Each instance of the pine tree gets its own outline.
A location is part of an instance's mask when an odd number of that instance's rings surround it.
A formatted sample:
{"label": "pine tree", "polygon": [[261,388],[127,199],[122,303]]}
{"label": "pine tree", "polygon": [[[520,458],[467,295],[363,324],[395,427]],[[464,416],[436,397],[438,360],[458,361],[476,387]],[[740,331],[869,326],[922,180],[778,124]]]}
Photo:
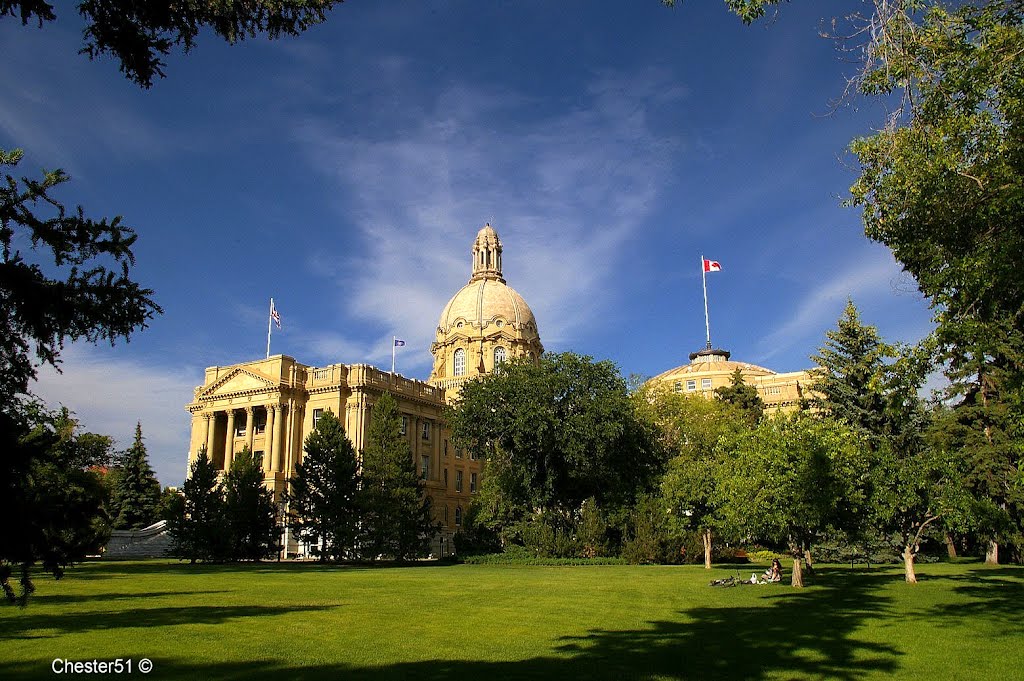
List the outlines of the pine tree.
{"label": "pine tree", "polygon": [[360,495],[363,524],[362,556],[372,559],[381,556],[402,560],[423,556],[428,552],[431,538],[437,529],[430,516],[429,502],[425,499],[422,480],[417,473],[408,441],[401,433],[401,418],[396,400],[388,393],[384,393],[374,406],[369,427],[366,449],[363,453],[362,491]]}
{"label": "pine tree", "polygon": [[150,465],[142,436],[141,423],[137,423],[134,442],[130,448],[122,453],[114,493],[115,499],[114,504],[118,510],[118,514],[112,526],[117,529],[136,529],[148,526],[157,520],[157,509],[160,497],[160,486]]}
{"label": "pine tree", "polygon": [[715,392],[719,399],[734,406],[744,415],[745,419],[750,426],[756,426],[763,416],[764,410],[764,403],[754,386],[746,384],[740,368],[736,368],[730,378],[730,386],[717,388]]}
{"label": "pine tree", "polygon": [[867,438],[873,448],[877,448],[881,436],[884,431],[886,373],[885,360],[893,355],[893,349],[882,341],[875,327],[863,324],[854,302],[848,299],[843,315],[837,322],[837,329],[826,331],[827,341],[819,351],[820,355],[811,358],[821,367],[815,371],[815,390],[821,396],[817,401],[817,406],[834,417],[845,422]]}
{"label": "pine tree", "polygon": [[304,443],[304,455],[290,481],[290,491],[287,495],[291,526],[300,541],[316,545],[312,550],[324,561],[350,557],[354,551],[358,528],[357,492],[359,477],[355,450],[340,421],[329,411],[325,411]]}
{"label": "pine tree", "polygon": [[263,472],[256,457],[246,446],[240,453],[236,454],[224,482],[225,512],[228,545],[227,554],[231,560],[259,560],[272,557],[279,551],[279,529],[276,522],[276,509],[271,491],[263,485]]}
{"label": "pine tree", "polygon": [[181,559],[187,559],[192,562],[221,560],[225,557],[227,547],[224,529],[225,511],[224,490],[218,479],[218,470],[209,458],[205,446],[199,452],[197,459],[191,465],[189,475],[183,486],[183,494],[169,505],[168,525],[172,541],[171,554]]}

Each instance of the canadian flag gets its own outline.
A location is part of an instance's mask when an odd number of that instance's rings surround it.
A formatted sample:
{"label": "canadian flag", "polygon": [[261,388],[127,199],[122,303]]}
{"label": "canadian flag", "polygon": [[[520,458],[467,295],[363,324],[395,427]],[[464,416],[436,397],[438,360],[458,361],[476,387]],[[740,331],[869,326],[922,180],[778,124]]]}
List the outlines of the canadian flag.
{"label": "canadian flag", "polygon": [[703,272],[716,272],[721,271],[721,266],[719,262],[713,260],[703,259]]}

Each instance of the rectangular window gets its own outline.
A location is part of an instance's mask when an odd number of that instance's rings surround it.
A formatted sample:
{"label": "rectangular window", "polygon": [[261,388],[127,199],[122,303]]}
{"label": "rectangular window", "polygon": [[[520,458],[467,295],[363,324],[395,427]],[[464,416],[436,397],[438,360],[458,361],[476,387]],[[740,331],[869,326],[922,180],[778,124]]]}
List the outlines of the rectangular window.
{"label": "rectangular window", "polygon": [[474,494],[477,490],[477,473],[472,472],[470,476],[470,492]]}
{"label": "rectangular window", "polygon": [[422,439],[426,440],[430,439],[431,425],[430,421],[425,421],[422,425]]}
{"label": "rectangular window", "polygon": [[682,392],[682,382],[680,381],[676,381],[674,385],[674,389],[676,393]]}
{"label": "rectangular window", "polygon": [[455,454],[456,458],[463,458],[463,453],[461,449],[456,449],[456,453]]}
{"label": "rectangular window", "polygon": [[312,416],[312,420],[314,430],[315,429],[325,409],[320,408],[318,409],[313,409]]}
{"label": "rectangular window", "polygon": [[401,424],[400,435],[407,435],[408,423],[408,417],[404,415],[401,418]]}
{"label": "rectangular window", "polygon": [[428,479],[429,475],[429,455],[421,455],[421,477],[424,479]]}
{"label": "rectangular window", "polygon": [[245,435],[246,429],[246,425],[244,421],[237,421],[234,430],[234,437],[241,437]]}
{"label": "rectangular window", "polygon": [[446,467],[443,471],[443,479],[446,490],[448,486],[448,470]]}
{"label": "rectangular window", "polygon": [[253,452],[254,459],[258,465],[265,469],[266,469],[265,462],[263,461],[264,457],[264,453],[261,449]]}
{"label": "rectangular window", "polygon": [[448,456],[448,441],[446,438],[443,443],[443,456],[446,457]]}
{"label": "rectangular window", "polygon": [[706,390],[711,389],[712,385],[712,378],[701,378],[701,384],[702,390]]}
{"label": "rectangular window", "polygon": [[696,389],[696,380],[694,379],[690,379],[686,381],[686,390],[689,391],[695,391]]}
{"label": "rectangular window", "polygon": [[463,482],[463,471],[457,469],[455,480],[455,492],[462,492]]}
{"label": "rectangular window", "polygon": [[266,412],[254,414],[255,427],[254,425],[254,434],[261,434],[265,432],[266,426]]}

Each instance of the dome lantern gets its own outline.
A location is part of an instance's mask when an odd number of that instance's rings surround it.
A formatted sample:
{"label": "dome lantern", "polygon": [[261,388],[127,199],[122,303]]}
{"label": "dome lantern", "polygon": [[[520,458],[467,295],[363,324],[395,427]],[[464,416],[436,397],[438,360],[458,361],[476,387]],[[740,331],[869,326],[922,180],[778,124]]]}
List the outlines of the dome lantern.
{"label": "dome lantern", "polygon": [[472,250],[472,274],[470,282],[484,279],[491,279],[504,283],[505,281],[502,275],[502,244],[495,230],[487,223],[478,233],[474,242]]}

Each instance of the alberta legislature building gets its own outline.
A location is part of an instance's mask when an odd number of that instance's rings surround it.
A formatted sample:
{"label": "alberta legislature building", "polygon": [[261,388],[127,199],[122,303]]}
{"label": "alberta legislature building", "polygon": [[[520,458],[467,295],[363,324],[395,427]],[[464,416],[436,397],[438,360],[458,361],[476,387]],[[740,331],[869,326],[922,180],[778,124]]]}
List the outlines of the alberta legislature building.
{"label": "alberta legislature building", "polygon": [[[428,381],[413,380],[366,364],[334,364],[322,367],[307,366],[286,355],[206,369],[204,381],[186,408],[191,413],[190,466],[204,446],[215,466],[227,471],[235,454],[247,447],[262,459],[266,486],[279,499],[302,456],[304,441],[327,410],[338,416],[358,453],[365,445],[372,407],[385,391],[394,395],[402,415],[402,427],[441,533],[435,540],[435,554],[450,552],[451,540],[481,482],[482,462],[452,446],[443,418],[444,406],[456,400],[464,383],[492,372],[497,365],[510,358],[540,356],[544,350],[534,314],[522,296],[507,284],[502,274],[503,245],[495,230],[488,223],[478,233],[472,245],[471,278],[442,309],[431,349],[434,365]],[[781,374],[748,363],[731,361],[727,351],[708,348],[690,355],[691,363],[665,372],[651,379],[676,391],[712,395],[715,388],[727,385],[738,367],[747,383],[756,386],[769,412],[795,409],[810,380],[807,371]],[[303,554],[303,548],[293,544],[285,548],[288,554]]]}

